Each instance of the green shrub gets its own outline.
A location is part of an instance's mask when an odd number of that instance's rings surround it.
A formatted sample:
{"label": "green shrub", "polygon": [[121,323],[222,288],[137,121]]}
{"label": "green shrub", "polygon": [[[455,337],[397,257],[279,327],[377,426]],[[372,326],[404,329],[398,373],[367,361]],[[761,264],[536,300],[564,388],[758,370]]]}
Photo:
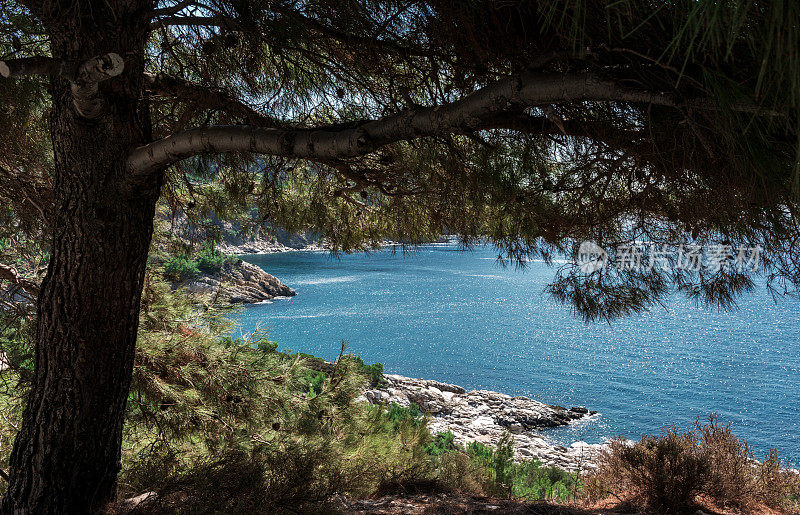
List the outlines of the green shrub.
{"label": "green shrub", "polygon": [[326,379],[326,375],[322,372],[313,371],[309,370],[305,375],[304,379],[308,386],[307,395],[311,397],[315,397],[321,393]]}
{"label": "green shrub", "polygon": [[451,452],[457,449],[454,443],[455,436],[452,432],[449,431],[445,432],[440,432],[435,435],[432,442],[425,445],[425,449],[431,456],[439,456],[446,452]]}
{"label": "green shrub", "polygon": [[513,440],[509,433],[505,432],[498,443],[494,453],[492,464],[495,480],[497,493],[505,492],[509,495],[512,493],[514,473],[515,473],[513,460],[514,454],[514,449]]}
{"label": "green shrub", "polygon": [[438,462],[436,467],[437,477],[443,488],[477,496],[486,496],[490,494],[487,486],[493,483],[487,468],[481,463],[465,452],[459,450],[454,452],[445,452],[437,456]]}
{"label": "green shrub", "polygon": [[197,263],[188,259],[181,257],[173,257],[164,263],[164,274],[168,279],[179,282],[195,277],[200,273]]}
{"label": "green shrub", "polygon": [[[576,476],[556,467],[543,467],[538,460],[514,462],[513,440],[510,434],[505,433],[495,448],[476,441],[468,443],[466,450],[457,448],[450,452],[441,452],[437,456],[439,463],[437,470],[441,482],[453,489],[479,495],[487,495],[518,498],[527,500],[550,499],[567,499],[574,498],[580,485]],[[442,435],[441,443],[446,444],[449,439]]]}
{"label": "green shrub", "polygon": [[467,453],[473,457],[480,460],[489,460],[493,457],[494,452],[492,448],[480,442],[476,441],[471,441],[467,446]]}
{"label": "green shrub", "polygon": [[418,406],[414,403],[410,403],[410,406],[405,407],[393,402],[389,406],[386,412],[386,418],[395,429],[404,423],[409,423],[415,426],[419,426],[423,420],[422,414]]}
{"label": "green shrub", "polygon": [[569,499],[575,496],[580,485],[577,476],[555,466],[543,466],[537,459],[514,464],[513,487],[513,494],[518,497],[529,499]]}
{"label": "green shrub", "polygon": [[494,449],[482,443],[475,441],[470,443],[467,448],[467,453],[487,470],[487,476],[493,480],[485,487],[491,495],[507,497],[512,494],[515,473],[518,472],[513,461],[514,452],[513,447],[513,440],[509,433],[504,433],[497,445]]}
{"label": "green shrub", "polygon": [[213,243],[204,243],[197,255],[197,265],[200,271],[210,274],[216,273],[224,266],[228,259],[228,257],[221,253]]}
{"label": "green shrub", "polygon": [[385,386],[386,382],[383,376],[384,371],[382,363],[375,363],[371,365],[367,365],[360,356],[353,354],[349,354],[342,356],[341,360],[349,360],[356,364],[359,371],[366,376],[369,381],[370,385],[374,387]]}

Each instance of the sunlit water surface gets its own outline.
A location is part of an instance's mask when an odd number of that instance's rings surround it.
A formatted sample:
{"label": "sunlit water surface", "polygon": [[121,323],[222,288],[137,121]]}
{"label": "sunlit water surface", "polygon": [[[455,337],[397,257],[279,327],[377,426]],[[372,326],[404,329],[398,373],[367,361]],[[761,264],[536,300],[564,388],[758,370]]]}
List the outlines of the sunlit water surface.
{"label": "sunlit water surface", "polygon": [[800,460],[800,303],[786,299],[776,303],[763,287],[741,299],[734,313],[699,307],[679,296],[667,300],[665,307],[608,324],[583,322],[543,293],[555,270],[533,261],[523,271],[498,266],[495,252],[487,248],[464,252],[451,245],[430,245],[409,253],[385,251],[334,258],[323,252],[295,252],[245,257],[296,290],[297,297],[247,307],[238,319],[245,334],[258,327],[265,328],[280,347],[335,359],[343,339],[367,362],[383,362],[385,371],[458,384],[468,389],[489,389],[564,406],[583,406],[602,413],[598,418],[573,426],[548,431],[549,438],[566,443],[581,439],[592,443],[620,434],[633,439],[673,423],[686,428],[696,417],[715,412],[750,442],[759,455],[776,446],[794,464]]}

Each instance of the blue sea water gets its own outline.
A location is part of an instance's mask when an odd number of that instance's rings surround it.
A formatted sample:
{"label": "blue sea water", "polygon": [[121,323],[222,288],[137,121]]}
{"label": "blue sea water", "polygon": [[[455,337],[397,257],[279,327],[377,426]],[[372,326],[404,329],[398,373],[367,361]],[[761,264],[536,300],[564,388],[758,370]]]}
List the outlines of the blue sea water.
{"label": "blue sea water", "polygon": [[621,434],[634,439],[672,424],[683,428],[715,411],[762,456],[774,446],[795,465],[800,457],[800,302],[784,299],[775,303],[764,287],[740,299],[737,311],[729,312],[697,306],[681,297],[670,298],[663,308],[609,323],[585,323],[543,293],[556,271],[543,263],[532,261],[522,270],[500,267],[491,248],[461,251],[452,245],[430,245],[408,253],[387,251],[335,257],[323,252],[294,252],[245,257],[296,290],[297,297],[247,307],[239,317],[240,331],[246,334],[261,326],[283,348],[333,359],[338,355],[342,339],[368,363],[381,362],[388,372],[458,384],[468,389],[488,389],[568,407],[583,406],[600,412],[600,416],[577,425],[547,431],[549,438],[566,443],[581,439],[592,443]]}

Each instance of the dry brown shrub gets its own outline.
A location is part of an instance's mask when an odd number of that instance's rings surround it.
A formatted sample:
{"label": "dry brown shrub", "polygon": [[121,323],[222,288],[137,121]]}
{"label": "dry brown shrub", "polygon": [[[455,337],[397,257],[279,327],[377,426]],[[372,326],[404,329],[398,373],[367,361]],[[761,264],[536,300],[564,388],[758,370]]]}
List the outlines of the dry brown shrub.
{"label": "dry brown shrub", "polygon": [[704,422],[696,420],[693,430],[681,433],[674,427],[664,430],[660,436],[647,436],[635,443],[620,439],[613,440],[598,462],[598,469],[585,479],[583,492],[588,502],[595,502],[610,497],[633,504],[636,508],[660,512],[681,512],[696,506],[699,499],[708,500],[718,506],[746,512],[765,506],[778,509],[797,509],[800,496],[800,474],[782,466],[776,450],[771,452],[762,462],[756,461],[748,444],[734,435],[729,424],[720,422],[716,415],[712,415]]}
{"label": "dry brown shrub", "polygon": [[440,464],[438,468],[438,480],[443,484],[459,492],[473,495],[484,496],[489,494],[487,486],[491,480],[480,466],[466,454],[462,452],[448,452],[443,454],[440,459]]}

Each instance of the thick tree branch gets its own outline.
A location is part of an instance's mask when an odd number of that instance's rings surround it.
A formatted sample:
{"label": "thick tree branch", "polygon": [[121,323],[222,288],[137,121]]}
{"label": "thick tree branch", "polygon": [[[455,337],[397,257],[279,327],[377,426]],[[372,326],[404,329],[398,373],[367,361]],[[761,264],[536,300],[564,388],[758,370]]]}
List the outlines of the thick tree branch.
{"label": "thick tree branch", "polygon": [[202,153],[241,151],[300,158],[321,159],[338,159],[365,155],[386,144],[426,136],[433,136],[456,132],[481,130],[487,118],[495,118],[500,113],[520,110],[530,106],[580,100],[608,100],[675,105],[672,96],[623,88],[590,75],[542,75],[529,73],[496,82],[458,101],[446,105],[408,110],[379,120],[367,121],[357,126],[338,130],[322,129],[304,129],[286,130],[233,126],[194,129],[173,135],[137,149],[130,157],[129,164],[134,174],[145,174],[185,158]]}
{"label": "thick tree branch", "polygon": [[71,81],[71,88],[74,99],[73,103],[78,114],[88,119],[95,119],[100,117],[105,108],[105,102],[99,94],[99,88],[98,83],[121,74],[124,69],[124,61],[118,54],[110,53],[100,57],[88,60],[80,65],[75,79]]}
{"label": "thick tree branch", "polygon": [[6,78],[10,77],[30,75],[59,75],[70,81],[76,111],[83,117],[89,119],[98,118],[103,112],[105,105],[99,94],[98,83],[120,75],[124,69],[124,61],[117,53],[109,53],[104,55],[81,62],[63,61],[46,57],[37,57],[0,61],[0,75]]}
{"label": "thick tree branch", "polygon": [[30,75],[38,75],[61,74],[62,67],[62,63],[49,57],[32,57],[30,58],[24,58],[0,61],[0,76],[5,78]]}
{"label": "thick tree branch", "polygon": [[59,75],[73,82],[100,82],[119,75],[124,69],[124,63],[121,57],[115,53],[111,53],[80,62],[54,59],[50,57],[40,56],[0,61],[0,76],[6,78],[19,76],[40,75]]}
{"label": "thick tree branch", "polygon": [[[688,106],[671,94],[626,88],[591,74],[576,74],[572,75],[526,73],[495,82],[453,103],[432,107],[425,107],[407,110],[378,120],[366,121],[356,126],[338,129],[329,128],[283,130],[246,126],[220,126],[187,130],[141,147],[133,152],[128,161],[133,175],[144,175],[185,158],[204,153],[219,153],[239,151],[317,160],[330,160],[358,157],[368,154],[387,144],[423,137],[438,136],[453,133],[468,133],[496,127],[498,116],[506,114],[515,116],[525,108],[566,102],[601,101],[646,104],[677,107]],[[704,103],[693,101],[691,107],[704,108]],[[714,109],[713,104],[709,103],[705,108]]]}
{"label": "thick tree branch", "polygon": [[182,10],[196,3],[192,0],[183,0],[176,3],[175,5],[154,10],[152,14],[153,17],[164,16],[170,16],[176,14]]}

